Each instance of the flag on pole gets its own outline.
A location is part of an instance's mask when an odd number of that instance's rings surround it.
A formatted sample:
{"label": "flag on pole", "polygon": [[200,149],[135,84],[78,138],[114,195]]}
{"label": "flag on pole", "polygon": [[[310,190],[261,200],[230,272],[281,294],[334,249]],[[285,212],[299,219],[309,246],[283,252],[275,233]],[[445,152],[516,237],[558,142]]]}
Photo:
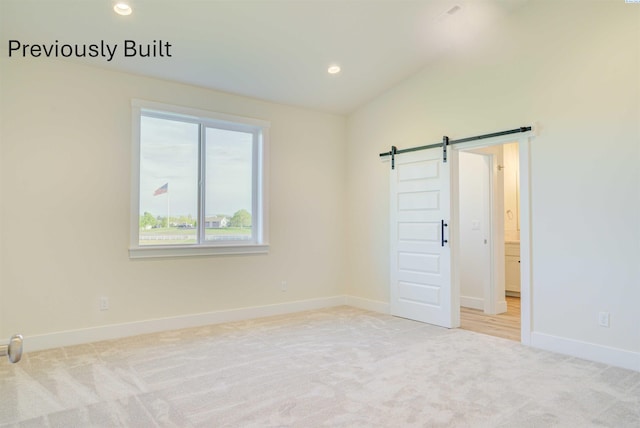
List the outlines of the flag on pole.
{"label": "flag on pole", "polygon": [[168,183],[165,183],[164,185],[160,187],[154,192],[153,196],[162,195],[160,194],[168,193]]}

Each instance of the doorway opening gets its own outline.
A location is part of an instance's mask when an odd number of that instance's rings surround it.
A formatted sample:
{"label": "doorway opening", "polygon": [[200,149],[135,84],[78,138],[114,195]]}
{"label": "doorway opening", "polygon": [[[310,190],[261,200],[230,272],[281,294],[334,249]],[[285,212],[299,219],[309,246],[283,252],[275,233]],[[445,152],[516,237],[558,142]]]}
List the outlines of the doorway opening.
{"label": "doorway opening", "polygon": [[[460,237],[457,229],[460,224],[459,154],[475,149],[489,148],[518,141],[519,190],[520,194],[518,207],[520,228],[520,342],[528,346],[531,342],[531,246],[531,180],[530,149],[532,139],[535,135],[530,126],[517,129],[454,140],[444,137],[442,143],[399,150],[393,145],[390,152],[379,153],[381,157],[390,160],[390,314],[449,328],[460,328],[461,270],[460,256],[461,252]],[[502,274],[504,279],[504,218],[498,223],[502,210],[498,210],[497,214],[490,217],[492,232],[503,234],[499,245],[491,240],[491,281],[487,281],[489,298],[484,300],[492,313],[499,313],[502,305],[506,311],[505,289],[496,292],[494,278]]]}
{"label": "doorway opening", "polygon": [[460,328],[517,341],[521,341],[520,266],[519,176],[518,141],[484,147],[461,149],[458,156],[458,219],[457,223],[459,250],[458,254],[460,306]]}

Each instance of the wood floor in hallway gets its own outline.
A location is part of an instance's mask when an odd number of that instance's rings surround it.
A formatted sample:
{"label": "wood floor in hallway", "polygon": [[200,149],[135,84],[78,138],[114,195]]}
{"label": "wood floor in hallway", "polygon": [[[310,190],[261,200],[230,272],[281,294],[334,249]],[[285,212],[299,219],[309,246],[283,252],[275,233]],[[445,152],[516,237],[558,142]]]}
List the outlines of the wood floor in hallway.
{"label": "wood floor in hallway", "polygon": [[461,307],[460,310],[461,329],[468,330],[493,336],[501,337],[519,342],[521,337],[520,328],[520,297],[506,297],[507,305],[507,312],[499,315],[485,315],[482,310],[479,310]]}

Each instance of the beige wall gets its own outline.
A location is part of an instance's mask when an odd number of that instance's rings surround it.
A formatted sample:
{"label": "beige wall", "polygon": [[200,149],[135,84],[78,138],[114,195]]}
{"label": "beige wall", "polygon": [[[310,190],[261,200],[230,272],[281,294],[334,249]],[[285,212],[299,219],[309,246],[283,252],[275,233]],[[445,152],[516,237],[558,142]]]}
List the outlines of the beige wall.
{"label": "beige wall", "polygon": [[[528,2],[509,23],[497,23],[486,39],[475,38],[472,45],[460,45],[446,58],[416,74],[357,110],[349,117],[347,179],[349,221],[349,294],[384,302],[388,302],[388,176],[389,164],[377,158],[392,145],[404,148],[438,142],[444,134],[453,139],[540,122],[542,129],[531,145],[532,197],[533,331],[545,335],[636,352],[640,350],[640,263],[640,128],[640,8],[621,2],[552,2]],[[611,328],[598,327],[598,311],[611,312]]]}
{"label": "beige wall", "polygon": [[[345,158],[337,155],[345,144],[345,117],[268,103],[190,86],[52,60],[8,60],[3,56],[1,67],[1,217],[1,269],[0,338],[18,331],[27,336],[168,317],[340,295],[344,293],[345,264],[343,255]],[[128,260],[130,200],[131,98],[156,101],[271,121],[270,138],[270,251],[268,255],[179,258],[167,260]],[[110,311],[98,311],[99,296],[110,297]],[[288,281],[288,292],[280,291],[281,280]]]}

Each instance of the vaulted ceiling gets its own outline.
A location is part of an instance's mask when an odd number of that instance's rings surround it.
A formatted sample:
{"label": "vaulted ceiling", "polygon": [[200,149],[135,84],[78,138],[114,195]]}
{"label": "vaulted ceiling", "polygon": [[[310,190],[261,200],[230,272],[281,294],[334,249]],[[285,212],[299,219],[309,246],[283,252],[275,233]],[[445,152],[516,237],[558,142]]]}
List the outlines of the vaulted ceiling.
{"label": "vaulted ceiling", "polygon": [[[341,114],[347,113],[449,52],[463,50],[482,37],[487,28],[498,20],[505,19],[527,0],[237,0],[233,1],[177,0],[129,0],[133,13],[126,17],[113,13],[114,0],[1,0],[0,5],[0,30],[3,61],[9,56],[9,40],[17,40],[22,44],[82,44],[116,43],[123,49],[124,39],[145,45],[170,44],[170,57],[145,58],[116,55],[109,61],[102,57],[68,59],[102,67],[171,80],[272,101]],[[343,71],[336,75],[327,74],[327,67],[338,63]],[[44,61],[50,60],[41,56],[23,60]]]}

